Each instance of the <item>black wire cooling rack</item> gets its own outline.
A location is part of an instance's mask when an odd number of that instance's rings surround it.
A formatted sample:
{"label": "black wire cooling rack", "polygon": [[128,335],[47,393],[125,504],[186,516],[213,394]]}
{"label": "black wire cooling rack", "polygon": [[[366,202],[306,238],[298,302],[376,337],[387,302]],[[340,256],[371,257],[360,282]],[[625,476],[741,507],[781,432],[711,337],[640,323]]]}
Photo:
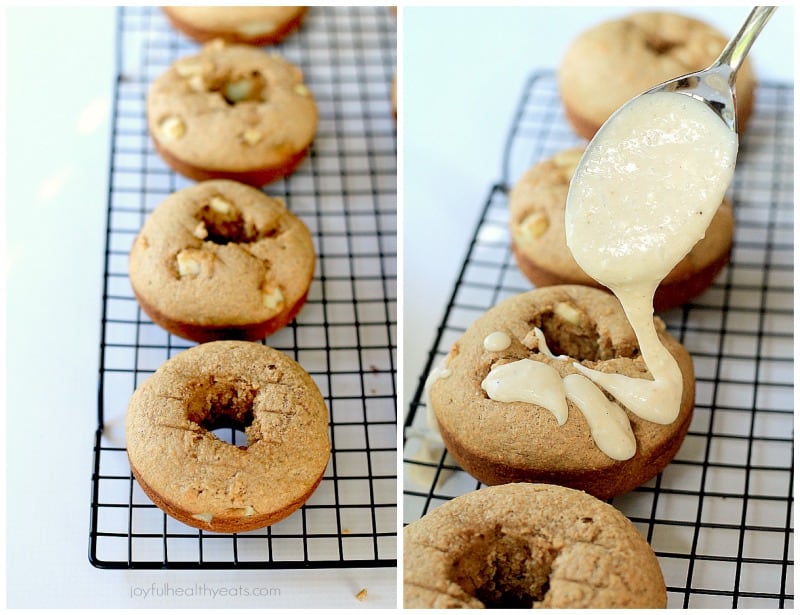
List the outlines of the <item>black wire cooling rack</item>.
{"label": "black wire cooling rack", "polygon": [[[293,175],[265,188],[266,193],[282,197],[311,230],[319,259],[307,302],[295,322],[265,341],[298,361],[317,382],[330,409],[332,458],[320,486],[302,509],[270,528],[241,534],[221,534],[197,530],[172,520],[150,502],[130,473],[125,447],[124,420],[128,399],[136,387],[170,357],[193,345],[156,327],[137,307],[126,272],[129,246],[148,213],[169,194],[191,183],[170,171],[158,157],[147,134],[144,103],[149,83],[179,57],[196,52],[198,45],[173,30],[157,7],[124,7],[117,14],[117,77],[114,95],[104,283],[98,409],[91,494],[90,562],[101,568],[306,568],[396,566],[397,508],[396,425],[396,129],[392,116],[391,85],[396,65],[396,23],[386,7],[311,7],[302,28],[275,49],[302,69],[320,110],[319,130],[309,157]],[[241,433],[216,434],[238,445]]]}
{"label": "black wire cooling rack", "polygon": [[[731,191],[737,223],[732,259],[710,289],[688,306],[662,314],[669,328],[693,356],[697,381],[696,408],[688,435],[674,461],[654,480],[610,502],[628,516],[652,545],[663,570],[671,608],[792,608],[793,596],[793,85],[765,82],[759,86],[756,109],[741,144],[737,168]],[[425,439],[426,411],[424,393],[425,376],[447,355],[451,346],[477,317],[504,298],[532,288],[517,268],[509,246],[507,192],[523,171],[541,159],[580,142],[564,119],[553,74],[534,74],[527,83],[512,124],[505,151],[502,182],[491,188],[451,297],[405,421],[404,474],[404,523],[409,523],[449,499],[482,486]]]}

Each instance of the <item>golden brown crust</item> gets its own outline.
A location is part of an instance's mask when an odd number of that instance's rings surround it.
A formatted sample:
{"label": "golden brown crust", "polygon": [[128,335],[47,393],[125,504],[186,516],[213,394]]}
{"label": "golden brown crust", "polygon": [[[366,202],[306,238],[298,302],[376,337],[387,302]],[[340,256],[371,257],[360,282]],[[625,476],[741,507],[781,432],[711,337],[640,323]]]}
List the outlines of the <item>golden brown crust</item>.
{"label": "golden brown crust", "polygon": [[151,213],[131,246],[129,260],[130,281],[136,298],[143,310],[153,321],[174,334],[199,342],[223,339],[257,340],[273,333],[293,320],[306,300],[315,267],[315,252],[310,232],[302,221],[287,210],[283,202],[248,186],[227,180],[217,180],[196,184],[172,194]]}
{"label": "golden brown crust", "polygon": [[[603,22],[581,33],[569,46],[559,67],[558,81],[566,116],[578,135],[590,139],[610,115],[631,98],[661,83],[682,75],[704,69],[711,65],[727,43],[728,38],[710,25],[696,19],[669,12],[636,12],[621,18]],[[752,110],[756,83],[750,60],[745,60],[737,77],[737,112],[740,133],[744,131]]]}
{"label": "golden brown crust", "polygon": [[175,28],[196,41],[203,43],[218,38],[230,43],[260,46],[276,44],[300,27],[307,12],[307,7],[291,6],[201,7],[175,6],[161,8]]}
{"label": "golden brown crust", "polygon": [[[536,287],[564,284],[576,284],[605,289],[579,267],[567,245],[564,218],[568,188],[574,171],[585,148],[581,146],[562,151],[534,165],[521,176],[509,194],[510,232],[513,252],[520,270]],[[654,298],[655,311],[662,311],[682,305],[695,298],[707,288],[728,261],[731,252],[734,233],[734,219],[732,206],[726,196],[718,209],[705,235],[673,269],[661,283]]]}
{"label": "golden brown crust", "polygon": [[[253,342],[214,342],[190,348],[167,361],[136,390],[130,401],[126,421],[127,450],[132,470],[145,493],[166,513],[190,526],[216,532],[243,532],[275,523],[301,506],[321,481],[330,454],[327,407],[313,379],[296,363],[281,352]],[[231,424],[245,428],[247,447],[239,447],[221,441],[209,430]]]}
{"label": "golden brown crust", "polygon": [[[570,401],[568,420],[559,426],[550,411],[530,403],[493,401],[480,386],[493,365],[525,358],[547,363],[563,376],[578,372],[571,362],[547,358],[530,339],[534,325],[543,331],[554,354],[566,354],[590,368],[637,377],[649,377],[634,334],[616,298],[608,293],[582,286],[553,286],[538,289],[509,298],[480,317],[453,346],[446,362],[446,376],[435,379],[429,389],[430,404],[443,440],[449,452],[468,473],[487,485],[515,482],[548,482],[583,490],[601,499],[607,499],[631,490],[653,478],[675,455],[688,429],[694,406],[695,384],[692,360],[687,351],[667,333],[660,319],[656,320],[660,338],[678,362],[683,378],[681,409],[675,421],[667,425],[654,424],[626,410],[637,444],[636,455],[625,461],[617,461],[604,454],[594,443],[589,427],[580,410]],[[511,337],[511,346],[500,352],[489,352],[483,348],[483,338],[496,331],[503,331]],[[565,322],[557,306],[563,303],[580,313],[580,324]]]}
{"label": "golden brown crust", "polygon": [[404,529],[404,608],[480,608],[484,607],[563,608],[665,608],[666,588],[658,562],[651,548],[630,521],[614,508],[582,492],[552,485],[518,483],[486,488],[460,496],[436,508]]}
{"label": "golden brown crust", "polygon": [[200,325],[172,318],[142,297],[134,288],[134,295],[143,310],[153,322],[168,331],[183,338],[201,343],[220,340],[258,341],[267,337],[278,331],[293,321],[307,300],[307,292],[285,312],[262,322],[242,325]]}
{"label": "golden brown crust", "polygon": [[185,177],[198,181],[205,181],[217,179],[228,179],[256,187],[260,187],[276,181],[293,173],[304,160],[310,151],[310,147],[291,156],[287,156],[285,160],[268,168],[245,171],[233,171],[209,169],[187,163],[175,156],[167,149],[161,146],[158,142],[154,140],[154,147],[163,160],[174,170]]}
{"label": "golden brown crust", "polygon": [[247,45],[228,45],[216,39],[202,48],[197,54],[179,59],[150,85],[147,98],[148,129],[157,150],[167,164],[176,171],[193,179],[227,178],[257,186],[274,181],[293,172],[309,152],[317,130],[318,112],[313,96],[303,81],[302,70],[276,55]]}

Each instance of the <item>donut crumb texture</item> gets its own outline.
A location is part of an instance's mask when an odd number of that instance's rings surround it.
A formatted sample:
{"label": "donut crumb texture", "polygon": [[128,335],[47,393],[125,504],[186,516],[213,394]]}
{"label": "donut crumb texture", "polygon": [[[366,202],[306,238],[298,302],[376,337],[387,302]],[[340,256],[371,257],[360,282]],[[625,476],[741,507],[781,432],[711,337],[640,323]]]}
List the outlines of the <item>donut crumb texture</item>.
{"label": "donut crumb texture", "polygon": [[653,551],[632,523],[613,507],[583,492],[553,485],[516,483],[477,490],[455,498],[434,509],[404,529],[404,608],[662,608],[666,606],[666,590],[661,570]]}

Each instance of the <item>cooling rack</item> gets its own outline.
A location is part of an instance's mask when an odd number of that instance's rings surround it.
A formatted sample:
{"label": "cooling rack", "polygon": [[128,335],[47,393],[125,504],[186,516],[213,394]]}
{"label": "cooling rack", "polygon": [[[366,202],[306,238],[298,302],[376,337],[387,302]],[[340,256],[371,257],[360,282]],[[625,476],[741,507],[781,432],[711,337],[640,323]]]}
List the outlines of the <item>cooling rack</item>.
{"label": "cooling rack", "polygon": [[[697,382],[696,408],[688,434],[674,461],[660,475],[634,491],[610,502],[628,516],[651,544],[663,569],[670,608],[792,608],[793,596],[793,85],[763,82],[759,88],[756,109],[741,144],[737,168],[731,190],[737,223],[731,260],[710,289],[689,305],[662,314],[672,334],[688,349],[694,360]],[[452,344],[477,317],[504,298],[532,288],[517,268],[509,246],[507,190],[526,169],[543,158],[580,143],[563,117],[554,75],[548,72],[533,74],[525,85],[506,144],[502,180],[490,189],[450,299],[406,415],[404,446],[404,523],[411,522],[447,500],[483,486],[459,468],[445,452],[425,440],[426,410],[424,383],[428,373],[446,356]]]}
{"label": "cooling rack", "polygon": [[[307,302],[295,322],[264,341],[298,361],[316,381],[330,410],[331,459],[321,484],[303,508],[281,522],[263,530],[237,534],[220,534],[193,529],[169,518],[151,503],[131,474],[125,449],[124,418],[128,399],[136,387],[170,357],[193,345],[156,327],[138,308],[127,275],[127,254],[132,241],[149,212],[169,194],[192,183],[170,171],[155,152],[147,134],[144,102],[149,83],[177,58],[195,52],[199,46],[173,30],[157,7],[125,7],[117,10],[117,77],[114,90],[96,437],[91,492],[89,560],[100,568],[303,568],[396,566],[397,476],[396,453],[396,130],[391,111],[391,84],[396,65],[396,23],[386,7],[311,7],[301,29],[276,49],[303,70],[320,112],[319,130],[309,157],[293,175],[265,188],[266,193],[280,197],[310,228],[319,259]],[[242,433],[228,429],[214,433],[230,443],[244,443]]]}

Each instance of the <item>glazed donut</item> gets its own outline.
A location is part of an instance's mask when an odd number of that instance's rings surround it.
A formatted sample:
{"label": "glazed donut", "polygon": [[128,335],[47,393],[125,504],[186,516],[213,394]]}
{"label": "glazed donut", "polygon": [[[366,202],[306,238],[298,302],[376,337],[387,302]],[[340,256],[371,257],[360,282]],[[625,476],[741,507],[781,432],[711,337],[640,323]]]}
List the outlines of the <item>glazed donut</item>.
{"label": "glazed donut", "polygon": [[168,6],[162,8],[173,27],[198,42],[205,42],[219,38],[231,43],[255,45],[259,46],[276,44],[299,28],[307,11],[307,7],[297,6]]}
{"label": "glazed donut", "polygon": [[[695,384],[691,356],[666,330],[660,318],[654,320],[661,341],[677,361],[683,380],[679,414],[671,424],[658,424],[644,419],[624,408],[616,408],[630,424],[628,455],[612,455],[598,443],[595,428],[572,399],[566,402],[564,423],[560,425],[553,413],[538,403],[519,401],[497,401],[481,386],[494,367],[524,359],[549,366],[560,380],[578,373],[574,361],[599,371],[618,373],[634,378],[651,377],[638,350],[637,340],[617,299],[610,293],[584,286],[548,286],[510,297],[480,316],[454,344],[428,388],[429,405],[446,448],[464,470],[487,485],[515,482],[546,482],[583,490],[603,500],[627,492],[651,479],[672,460],[686,434],[693,413]],[[552,396],[562,384],[548,380],[537,393]],[[607,422],[598,428],[609,432]],[[595,412],[602,408],[595,400]]]}
{"label": "glazed donut", "polygon": [[[534,165],[521,176],[509,194],[510,232],[513,254],[522,273],[537,287],[564,284],[576,284],[604,288],[582,270],[575,260],[566,243],[564,216],[569,183],[585,147],[581,146],[562,151]],[[662,281],[654,297],[655,311],[663,311],[685,304],[706,290],[729,260],[734,236],[734,217],[730,202],[725,198],[714,216],[705,235]]]}
{"label": "glazed donut", "polygon": [[411,608],[644,608],[665,608],[667,601],[663,576],[654,552],[632,523],[615,508],[583,492],[552,485],[516,483],[480,489],[450,500],[404,528],[404,608]]}
{"label": "glazed donut", "polygon": [[196,184],[173,193],[151,213],[133,242],[129,257],[129,277],[135,297],[146,314],[157,324],[176,335],[199,342],[226,339],[258,340],[270,335],[293,320],[306,301],[315,266],[315,252],[310,232],[303,222],[289,211],[280,199],[273,198],[254,188],[228,180],[214,180]]}
{"label": "glazed donut", "polygon": [[[622,18],[606,21],[581,33],[568,48],[562,59],[558,73],[558,82],[566,116],[579,136],[590,139],[609,116],[631,98],[661,83],[679,76],[707,68],[714,62],[727,43],[728,38],[710,25],[686,16],[664,12],[637,12]],[[754,106],[755,80],[750,61],[746,59],[739,70],[736,83],[737,113],[740,134],[744,129]]]}
{"label": "glazed donut", "polygon": [[[253,342],[223,341],[194,346],[168,360],[132,394],[126,417],[127,452],[133,474],[147,496],[168,515],[193,527],[218,532],[243,532],[273,524],[295,511],[308,499],[322,479],[330,454],[327,407],[314,381],[296,362],[277,350]],[[228,425],[244,429],[248,446],[238,447],[218,439],[211,431]]]}
{"label": "glazed donut", "polygon": [[304,83],[301,70],[273,53],[268,54],[258,48],[244,45],[228,45],[216,39],[203,47],[197,54],[179,59],[150,85],[147,98],[147,115],[148,129],[156,150],[165,162],[178,173],[198,181],[221,178],[230,179],[261,187],[292,173],[307,155],[315,136],[318,122],[318,111],[312,94]]}

